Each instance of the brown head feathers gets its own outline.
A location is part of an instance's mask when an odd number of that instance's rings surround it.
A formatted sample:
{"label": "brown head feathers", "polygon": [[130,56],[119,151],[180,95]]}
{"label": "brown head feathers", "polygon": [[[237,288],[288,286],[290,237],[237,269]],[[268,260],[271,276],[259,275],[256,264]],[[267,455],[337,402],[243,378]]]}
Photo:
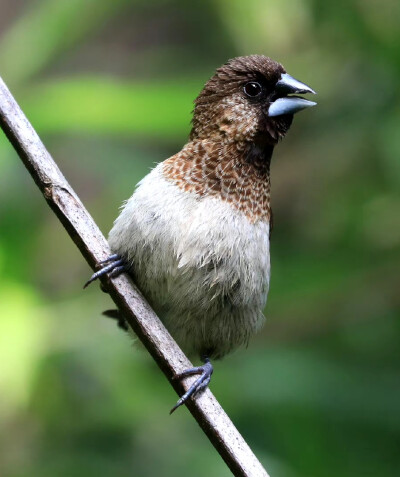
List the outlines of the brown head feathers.
{"label": "brown head feathers", "polygon": [[164,162],[164,176],[186,191],[198,194],[199,196],[212,195],[231,204],[235,209],[245,214],[251,222],[270,220],[270,161],[274,145],[286,134],[292,121],[292,115],[268,117],[268,107],[278,96],[275,86],[285,71],[283,66],[267,57],[259,55],[234,58],[216,70],[215,74],[206,84],[195,101],[192,130],[189,143],[176,155]]}

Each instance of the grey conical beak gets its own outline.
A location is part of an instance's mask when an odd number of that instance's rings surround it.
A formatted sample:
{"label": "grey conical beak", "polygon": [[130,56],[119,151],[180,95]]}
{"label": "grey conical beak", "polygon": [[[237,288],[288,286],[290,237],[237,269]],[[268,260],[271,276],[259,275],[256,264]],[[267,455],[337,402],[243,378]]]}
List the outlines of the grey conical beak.
{"label": "grey conical beak", "polygon": [[315,106],[317,103],[302,98],[292,97],[287,97],[283,98],[280,98],[274,101],[270,106],[268,112],[268,116],[271,117],[288,114],[293,114],[309,107]]}
{"label": "grey conical beak", "polygon": [[315,91],[305,84],[297,80],[288,74],[281,74],[281,79],[277,82],[275,87],[277,91],[286,94],[304,94],[309,93],[316,94]]}
{"label": "grey conical beak", "polygon": [[[315,106],[318,103],[297,97],[284,96],[277,99],[271,103],[267,115],[271,117],[295,113],[309,107]],[[281,74],[281,79],[276,84],[276,90],[280,95],[297,94],[304,94],[309,93],[316,94],[315,91],[305,84],[297,80],[288,74]]]}

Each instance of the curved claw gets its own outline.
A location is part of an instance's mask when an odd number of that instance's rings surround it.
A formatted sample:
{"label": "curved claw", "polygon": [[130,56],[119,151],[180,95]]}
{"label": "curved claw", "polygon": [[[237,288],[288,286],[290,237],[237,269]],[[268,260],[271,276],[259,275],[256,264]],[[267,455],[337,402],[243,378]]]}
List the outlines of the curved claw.
{"label": "curved claw", "polygon": [[117,254],[113,254],[104,260],[98,263],[103,264],[107,264],[92,275],[88,281],[84,284],[83,288],[85,288],[91,283],[102,276],[110,272],[110,277],[115,277],[121,273],[125,271],[125,264],[123,259]]}
{"label": "curved claw", "polygon": [[177,402],[174,407],[170,411],[170,415],[179,407],[187,401],[190,397],[195,395],[203,390],[208,387],[210,382],[213,371],[213,367],[209,360],[210,359],[205,359],[205,364],[202,366],[191,368],[182,372],[174,377],[173,379],[181,379],[181,378],[197,374],[200,374],[200,376],[190,387],[184,394]]}

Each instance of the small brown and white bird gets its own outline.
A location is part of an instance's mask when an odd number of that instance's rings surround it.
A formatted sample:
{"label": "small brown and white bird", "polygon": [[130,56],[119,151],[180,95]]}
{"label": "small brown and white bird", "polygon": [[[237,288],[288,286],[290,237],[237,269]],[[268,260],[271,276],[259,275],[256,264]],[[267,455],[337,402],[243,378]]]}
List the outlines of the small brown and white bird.
{"label": "small brown and white bird", "polygon": [[265,56],[254,55],[232,59],[218,69],[202,90],[195,102],[193,125],[188,142],[180,152],[159,164],[139,183],[131,198],[127,200],[109,235],[109,244],[114,253],[88,283],[108,272],[113,276],[124,271],[129,273],[169,331],[186,353],[200,356],[205,365],[185,371],[179,378],[195,374],[201,375],[171,412],[193,395],[208,385],[213,369],[209,359],[220,359],[234,349],[247,343],[252,334],[259,330],[264,321],[263,312],[266,303],[270,278],[270,254],[269,249],[272,214],[270,204],[270,163],[274,145],[287,134],[295,112],[317,104],[291,94],[315,93],[311,88],[288,75],[282,65]]}

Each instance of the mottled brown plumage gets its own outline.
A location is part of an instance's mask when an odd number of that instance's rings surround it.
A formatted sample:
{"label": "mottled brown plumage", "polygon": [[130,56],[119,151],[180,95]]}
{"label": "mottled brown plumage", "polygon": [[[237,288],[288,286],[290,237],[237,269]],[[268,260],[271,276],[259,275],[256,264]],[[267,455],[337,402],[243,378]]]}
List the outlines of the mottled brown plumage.
{"label": "mottled brown plumage", "polygon": [[230,141],[224,141],[200,140],[196,139],[188,143],[181,152],[164,162],[163,167],[164,176],[187,192],[194,192],[200,196],[215,196],[228,203],[233,207],[246,215],[252,223],[261,220],[270,220],[270,157],[267,153],[251,156],[254,146],[250,144],[242,144]]}

